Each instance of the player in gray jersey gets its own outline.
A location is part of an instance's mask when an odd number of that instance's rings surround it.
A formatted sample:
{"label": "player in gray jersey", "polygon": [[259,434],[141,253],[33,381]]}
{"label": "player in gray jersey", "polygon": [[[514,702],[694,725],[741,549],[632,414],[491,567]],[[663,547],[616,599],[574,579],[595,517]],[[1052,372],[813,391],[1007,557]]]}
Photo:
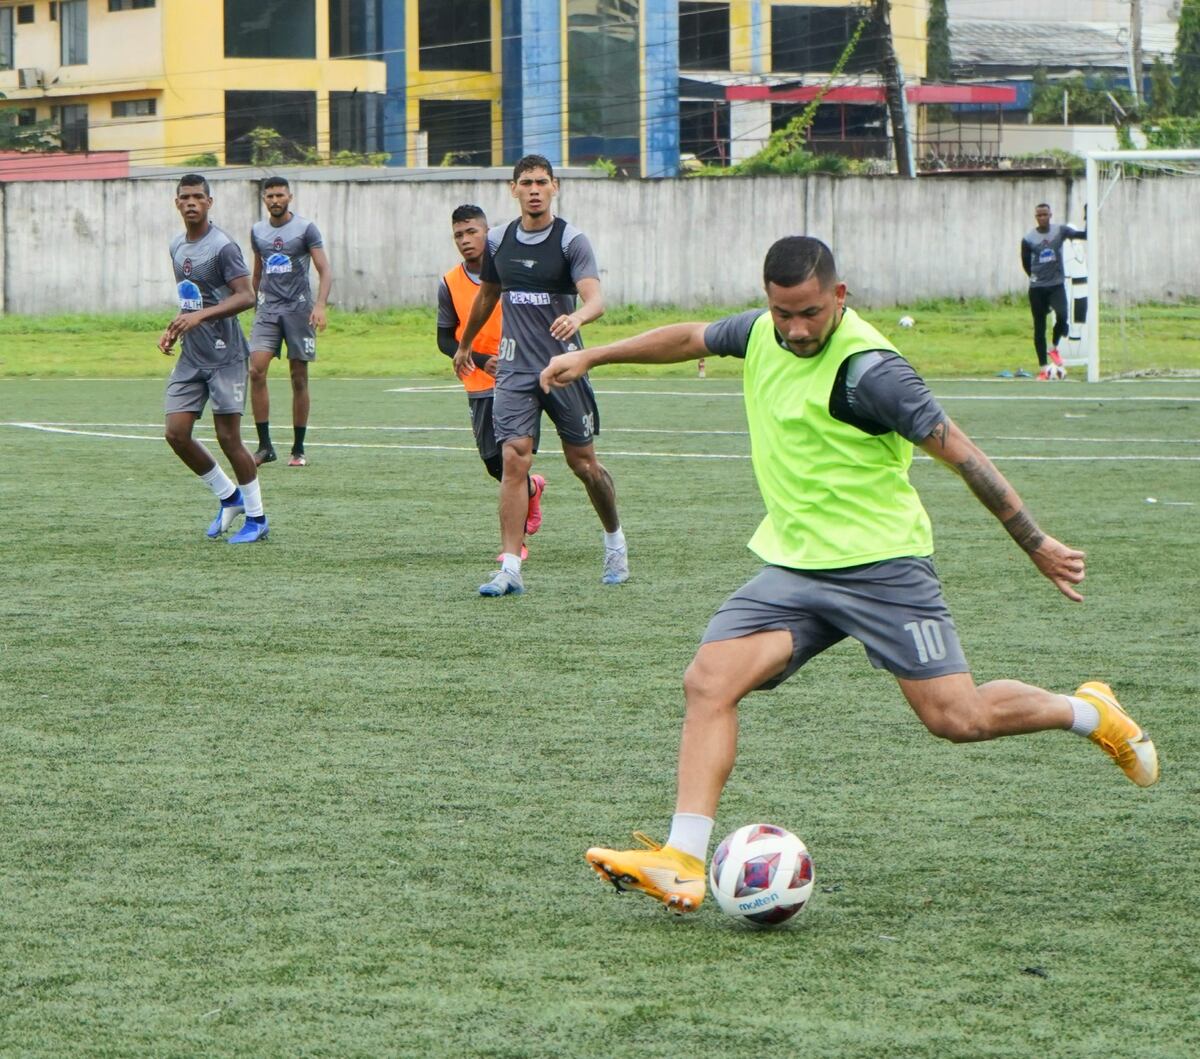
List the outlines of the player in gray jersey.
{"label": "player in gray jersey", "polygon": [[[258,465],[277,459],[270,436],[267,373],[272,359],[279,357],[286,340],[293,400],[293,442],[288,466],[306,466],[304,443],[310,408],[308,363],[316,358],[316,331],[326,329],[326,306],[332,283],[332,272],[317,225],[290,212],[292,197],[287,179],[277,176],[264,180],[261,195],[270,218],[252,226],[251,243],[254,256],[253,285],[259,301],[251,337],[251,400],[259,442],[254,458]],[[312,298],[309,281],[309,260],[319,273],[317,298]]]}
{"label": "player in gray jersey", "polygon": [[[1021,244],[1021,264],[1030,281],[1028,296],[1033,320],[1033,339],[1039,366],[1038,379],[1043,381],[1065,378],[1066,370],[1057,348],[1059,342],[1069,331],[1069,322],[1062,252],[1064,242],[1069,239],[1086,239],[1086,231],[1080,231],[1065,225],[1051,224],[1051,207],[1044,202],[1035,207],[1036,226],[1023,237]],[[1045,334],[1048,315],[1052,309],[1055,317],[1051,347],[1047,349]]]}
{"label": "player in gray jersey", "polygon": [[528,481],[539,419],[544,410],[555,424],[568,465],[583,483],[604,528],[605,559],[601,581],[619,585],[629,577],[627,549],[618,514],[612,478],[596,457],[592,438],[599,432],[599,415],[594,395],[586,376],[566,388],[545,394],[538,384],[539,374],[554,354],[581,348],[580,328],[603,315],[603,301],[595,258],[586,236],[553,213],[552,204],[559,187],[550,162],[542,156],[528,155],[516,163],[510,188],[522,211],[519,219],[490,232],[482,266],[480,287],[455,355],[455,371],[464,378],[476,370],[471,357],[473,340],[502,299],[503,325],[492,414],[496,438],[502,445],[503,471],[500,494],[501,570],[478,590],[483,596],[499,596],[524,592],[519,553],[529,511]]}
{"label": "player in gray jersey", "polygon": [[[253,457],[240,440],[240,422],[244,409],[249,348],[236,317],[255,303],[248,272],[240,247],[207,219],[213,201],[206,179],[198,174],[187,174],[178,183],[175,202],[185,224],[185,233],[173,239],[170,249],[180,312],[165,330],[158,343],[162,353],[169,356],[178,340],[182,349],[168,382],[165,403],[165,438],[182,461],[207,484],[221,503],[206,535],[217,540],[230,529],[239,515],[245,514],[245,524],[229,539],[229,543],[249,543],[267,539],[268,529]],[[238,484],[234,483],[193,435],[194,425],[211,399],[214,428],[220,447],[229,460]]]}

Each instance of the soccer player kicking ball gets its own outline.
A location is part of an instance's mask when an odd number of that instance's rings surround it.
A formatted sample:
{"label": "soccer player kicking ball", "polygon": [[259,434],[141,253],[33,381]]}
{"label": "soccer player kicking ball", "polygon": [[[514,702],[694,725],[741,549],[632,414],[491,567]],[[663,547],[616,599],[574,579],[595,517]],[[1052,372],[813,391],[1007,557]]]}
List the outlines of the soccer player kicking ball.
{"label": "soccer player kicking ball", "polygon": [[738,704],[747,693],[779,685],[817,654],[850,635],[862,642],[873,665],[891,671],[913,710],[931,733],[954,742],[973,742],[1058,728],[1091,738],[1138,786],[1150,786],[1159,778],[1155,745],[1123,710],[1108,685],[1091,680],[1066,696],[1010,679],[974,684],[930,558],[933,548],[930,521],[908,477],[914,444],[955,472],[1064,596],[1079,603],[1085,556],[1042,532],[1012,486],[938,405],[923,381],[885,338],[844,304],[846,293],[828,246],[813,238],[789,236],[771,246],[763,268],[767,307],[713,322],[671,325],[607,346],[556,356],[540,376],[544,388],[562,387],[598,363],[676,363],[716,354],[744,358],[744,392],[755,475],[768,512],[749,545],[767,565],[718,609],[684,678],[686,710],[679,757],[676,808],[666,845],[637,850],[589,849],[585,857],[598,874],[619,888],[641,891],[680,913],[699,909],[705,894],[705,864],[718,801],[735,760]]}
{"label": "soccer player kicking ball", "polygon": [[[207,484],[220,501],[219,511],[206,532],[212,540],[225,534],[244,512],[245,523],[229,540],[233,545],[267,540],[269,526],[264,513],[254,459],[240,439],[240,420],[244,410],[249,350],[236,315],[253,306],[255,300],[243,254],[235,242],[207,219],[213,201],[206,178],[190,173],[179,180],[175,202],[187,229],[170,246],[180,310],[158,341],[161,352],[169,356],[177,340],[181,342],[181,353],[168,381],[165,402],[165,439],[182,461]],[[232,482],[204,446],[193,438],[194,425],[211,398],[215,433],[239,483]]]}

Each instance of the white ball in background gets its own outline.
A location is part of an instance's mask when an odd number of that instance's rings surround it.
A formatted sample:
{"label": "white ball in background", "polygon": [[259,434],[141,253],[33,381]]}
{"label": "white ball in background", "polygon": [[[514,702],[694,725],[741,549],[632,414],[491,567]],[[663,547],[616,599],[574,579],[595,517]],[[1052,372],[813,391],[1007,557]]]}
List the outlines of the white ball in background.
{"label": "white ball in background", "polygon": [[900,327],[905,328],[911,328],[915,326],[915,321],[913,317],[909,315],[902,315],[898,322]]}

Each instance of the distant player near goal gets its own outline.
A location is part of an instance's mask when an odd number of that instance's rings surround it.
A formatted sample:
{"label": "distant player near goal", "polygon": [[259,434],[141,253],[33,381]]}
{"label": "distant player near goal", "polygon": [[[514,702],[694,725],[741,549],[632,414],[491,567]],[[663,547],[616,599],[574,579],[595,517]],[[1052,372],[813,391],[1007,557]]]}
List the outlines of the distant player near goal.
{"label": "distant player near goal", "polygon": [[[1080,231],[1066,225],[1051,224],[1051,207],[1044,202],[1035,207],[1035,226],[1021,240],[1021,264],[1029,280],[1029,300],[1033,322],[1033,340],[1039,367],[1038,380],[1064,379],[1067,373],[1057,346],[1069,330],[1069,322],[1062,249],[1067,239],[1086,239],[1086,231]],[[1046,327],[1048,315],[1051,309],[1054,313],[1052,344],[1048,351],[1046,343]]]}
{"label": "distant player near goal", "polygon": [[767,306],[715,322],[675,324],[609,345],[556,356],[540,376],[545,388],[567,385],[593,366],[614,363],[674,364],[712,354],[740,357],[753,467],[767,512],[749,546],[767,565],[719,607],[684,678],[686,712],[680,745],[676,807],[666,844],[638,850],[591,848],[584,856],[597,873],[620,889],[637,889],[679,912],[695,911],[705,896],[705,865],[718,801],[735,762],[739,701],[753,690],[775,688],[809,660],[849,636],[861,641],[872,664],[893,674],[910,706],[931,733],[953,742],[971,742],[1054,729],[1087,735],[1140,787],[1156,783],[1159,769],[1154,745],[1119,705],[1107,684],[1089,680],[1068,696],[1006,678],[975,685],[931,560],[933,545],[930,521],[908,476],[914,445],[955,472],[1064,597],[1079,602],[1086,556],[1042,532],[1007,479],[941,408],[919,376],[884,336],[844,305],[846,290],[827,245],[808,237],[788,237],[770,247],[763,270]]}
{"label": "distant player near goal", "polygon": [[[215,540],[229,531],[238,517],[245,514],[245,523],[228,541],[237,544],[267,540],[269,527],[263,508],[254,459],[241,440],[240,427],[245,401],[248,347],[236,315],[255,304],[248,271],[241,249],[227,234],[207,220],[213,202],[207,180],[198,174],[187,174],[177,184],[175,204],[185,224],[185,232],[174,239],[170,248],[180,310],[159,339],[160,352],[170,356],[177,340],[182,348],[168,382],[165,398],[165,437],[172,450],[217,496],[221,505],[206,534]],[[237,480],[236,485],[193,434],[194,425],[211,400],[214,428],[220,447],[229,460]]]}
{"label": "distant player near goal", "polygon": [[[258,465],[277,459],[270,435],[267,372],[272,359],[279,357],[286,341],[293,399],[293,438],[289,466],[302,467],[307,463],[304,445],[310,410],[308,363],[316,359],[316,331],[326,329],[326,308],[333,277],[320,232],[314,223],[290,212],[292,197],[287,179],[276,176],[263,181],[262,198],[270,217],[253,225],[251,235],[254,263],[253,283],[258,302],[251,338],[251,400],[260,444],[253,457]],[[319,274],[317,297],[313,301],[309,283],[309,259]]]}

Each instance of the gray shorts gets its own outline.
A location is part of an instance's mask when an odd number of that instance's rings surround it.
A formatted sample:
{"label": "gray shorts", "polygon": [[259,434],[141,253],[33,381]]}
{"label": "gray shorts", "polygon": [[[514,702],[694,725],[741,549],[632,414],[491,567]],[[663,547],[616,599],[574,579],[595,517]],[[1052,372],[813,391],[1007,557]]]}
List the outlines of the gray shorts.
{"label": "gray shorts", "polygon": [[538,437],[541,412],[545,411],[554,423],[560,439],[566,443],[580,446],[590,444],[599,432],[599,414],[593,391],[586,375],[562,389],[553,389],[548,395],[540,389],[538,374],[507,374],[495,387],[493,412],[496,438],[500,443],[520,437]]}
{"label": "gray shorts", "polygon": [[279,358],[283,344],[286,339],[289,360],[312,361],[316,359],[316,332],[309,322],[309,310],[298,312],[277,314],[256,314],[250,337],[250,348],[252,352],[268,351]]}
{"label": "gray shorts", "polygon": [[220,367],[202,368],[178,363],[168,380],[164,408],[165,414],[189,412],[199,415],[203,413],[207,401],[211,398],[213,414],[243,414],[248,374],[248,362],[244,359],[238,359]]}
{"label": "gray shorts", "polygon": [[[500,445],[496,439],[493,415],[494,394],[489,392],[486,396],[469,398],[469,402],[473,431],[479,455],[485,462],[500,454]],[[540,420],[535,424],[533,452],[538,452],[540,430]]]}
{"label": "gray shorts", "polygon": [[769,565],[727,599],[713,616],[702,638],[702,643],[733,639],[772,629],[788,630],[792,636],[793,650],[790,662],[782,673],[761,685],[764,690],[781,684],[814,656],[849,636],[861,641],[872,665],[906,679],[924,679],[969,671],[951,615],[945,603],[932,561],[927,558],[898,558],[839,570],[799,571]]}

